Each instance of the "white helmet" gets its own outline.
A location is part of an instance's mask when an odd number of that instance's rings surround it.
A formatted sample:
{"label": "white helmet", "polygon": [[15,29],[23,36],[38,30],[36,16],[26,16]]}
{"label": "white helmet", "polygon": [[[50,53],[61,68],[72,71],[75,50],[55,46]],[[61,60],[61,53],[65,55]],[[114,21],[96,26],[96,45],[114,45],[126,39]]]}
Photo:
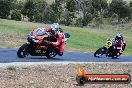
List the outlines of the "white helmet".
{"label": "white helmet", "polygon": [[55,31],[59,29],[59,24],[58,23],[54,23],[51,25],[51,29]]}
{"label": "white helmet", "polygon": [[59,24],[57,23],[53,23],[51,26],[51,32],[53,35],[58,33],[59,29]]}
{"label": "white helmet", "polygon": [[119,33],[121,32],[117,33],[116,38],[117,39],[121,39],[123,34],[124,33]]}

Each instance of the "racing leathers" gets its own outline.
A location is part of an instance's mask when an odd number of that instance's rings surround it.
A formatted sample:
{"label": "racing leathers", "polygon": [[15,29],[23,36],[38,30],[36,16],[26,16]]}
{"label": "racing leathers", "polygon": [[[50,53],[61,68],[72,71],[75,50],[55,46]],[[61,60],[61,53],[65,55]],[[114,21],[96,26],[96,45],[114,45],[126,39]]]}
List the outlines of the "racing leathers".
{"label": "racing leathers", "polygon": [[116,51],[117,55],[121,55],[125,49],[126,45],[126,43],[124,39],[123,38],[123,37],[120,39],[113,38],[112,41],[113,45],[115,50],[119,50],[117,53]]}
{"label": "racing leathers", "polygon": [[64,43],[65,45],[64,37],[64,33],[61,28],[59,28],[59,32],[56,34],[55,35],[51,33],[52,31],[53,30],[49,27],[46,27],[45,29],[48,33],[49,31],[49,36],[53,38],[54,39],[56,39],[56,41],[51,41],[53,42],[47,41],[46,40],[47,44],[49,44],[55,47],[58,47],[59,49],[58,55],[62,56],[64,51]]}
{"label": "racing leathers", "polygon": [[59,51],[58,55],[62,56],[64,51],[64,43],[65,45],[64,40],[64,33],[59,31],[57,35],[53,36],[57,38],[57,42],[52,42],[53,46],[56,46],[54,47],[58,46],[59,47]]}

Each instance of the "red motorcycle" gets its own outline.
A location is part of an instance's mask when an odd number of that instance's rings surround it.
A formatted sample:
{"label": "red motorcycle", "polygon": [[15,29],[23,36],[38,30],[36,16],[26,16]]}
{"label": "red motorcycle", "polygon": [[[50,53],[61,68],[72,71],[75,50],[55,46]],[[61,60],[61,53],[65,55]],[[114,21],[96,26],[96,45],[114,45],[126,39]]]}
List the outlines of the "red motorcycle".
{"label": "red motorcycle", "polygon": [[[57,40],[56,38],[50,36],[48,35],[52,35],[50,33],[45,30],[36,29],[38,30],[33,30],[33,31],[29,33],[28,38],[27,37],[28,42],[22,45],[18,50],[17,54],[19,58],[23,58],[29,55],[34,56],[46,56],[48,58],[52,58],[56,56],[58,53],[59,55],[58,51],[59,53],[59,47],[55,47],[50,44],[48,44],[44,41],[48,41],[53,42]],[[64,33],[64,39],[65,45],[67,40],[70,36],[70,34],[68,33]]]}

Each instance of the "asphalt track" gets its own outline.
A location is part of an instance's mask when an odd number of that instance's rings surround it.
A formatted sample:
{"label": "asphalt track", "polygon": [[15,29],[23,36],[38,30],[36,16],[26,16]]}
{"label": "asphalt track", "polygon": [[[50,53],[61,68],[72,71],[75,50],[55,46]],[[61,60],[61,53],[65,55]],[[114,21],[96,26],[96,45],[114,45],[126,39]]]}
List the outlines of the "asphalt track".
{"label": "asphalt track", "polygon": [[71,52],[65,52],[63,56],[56,56],[55,58],[49,59],[47,59],[44,55],[43,57],[39,56],[29,56],[25,58],[18,58],[16,52],[17,54],[17,49],[11,49],[5,48],[1,48],[0,51],[0,64],[4,63],[8,63],[21,62],[132,62],[132,56],[121,56],[117,59],[113,59],[109,57],[105,57],[95,58],[92,53],[87,53]]}

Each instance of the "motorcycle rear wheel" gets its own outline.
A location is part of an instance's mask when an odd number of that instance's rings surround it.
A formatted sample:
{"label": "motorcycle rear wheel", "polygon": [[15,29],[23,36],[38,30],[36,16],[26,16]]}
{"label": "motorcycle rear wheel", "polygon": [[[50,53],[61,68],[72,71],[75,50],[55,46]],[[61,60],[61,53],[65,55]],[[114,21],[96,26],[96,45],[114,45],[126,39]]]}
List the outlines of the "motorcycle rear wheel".
{"label": "motorcycle rear wheel", "polygon": [[114,56],[113,54],[112,59],[117,59],[118,57],[119,56]]}
{"label": "motorcycle rear wheel", "polygon": [[47,52],[47,53],[46,57],[49,58],[53,58],[57,55],[57,51],[55,50],[54,50]]}

